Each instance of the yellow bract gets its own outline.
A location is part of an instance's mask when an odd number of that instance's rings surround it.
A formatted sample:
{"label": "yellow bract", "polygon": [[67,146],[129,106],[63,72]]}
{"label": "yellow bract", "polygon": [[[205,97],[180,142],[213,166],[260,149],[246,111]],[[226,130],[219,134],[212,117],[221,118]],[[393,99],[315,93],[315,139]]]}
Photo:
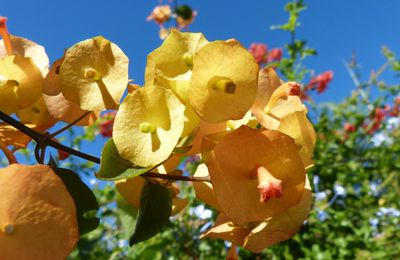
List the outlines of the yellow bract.
{"label": "yellow bract", "polygon": [[[44,80],[43,88],[44,98],[45,103],[50,114],[53,118],[69,123],[71,123],[81,116],[87,112],[87,111],[81,109],[78,104],[66,99],[61,91],[61,86],[59,74],[59,71],[64,58],[62,58],[54,62],[49,72]],[[100,112],[92,112],[81,120],[75,125],[84,126],[91,125],[97,118]]]}
{"label": "yellow bract", "polygon": [[191,146],[190,150],[184,154],[182,155],[193,155],[197,154],[201,152],[201,147],[203,140],[203,139],[206,135],[215,134],[213,133],[223,132],[226,128],[226,124],[225,122],[213,124],[205,121],[201,121],[198,125],[194,130],[194,135],[193,139],[190,143],[189,145]]}
{"label": "yellow bract", "polygon": [[208,122],[213,123],[222,122],[228,120],[234,120],[241,119],[251,107],[255,99],[257,91],[258,72],[259,68],[252,55],[235,40],[211,42],[201,48],[195,56],[189,93],[189,97],[190,103],[202,119]]}
{"label": "yellow bract", "polygon": [[278,126],[281,119],[287,115],[296,111],[307,111],[299,96],[300,95],[290,95],[290,91],[293,86],[299,87],[297,83],[293,82],[289,82],[281,85],[273,91],[271,96],[266,104],[257,104],[260,106],[253,106],[252,111],[258,120],[261,125],[269,129],[277,129]]}
{"label": "yellow bract", "polygon": [[41,96],[43,79],[41,73],[37,67],[32,63],[31,59],[20,56],[7,56],[0,59],[0,110],[10,114],[14,113],[19,109],[25,108],[36,102]]}
{"label": "yellow bract", "polygon": [[80,108],[87,111],[97,111],[107,109],[115,109],[117,106],[128,84],[128,59],[119,47],[104,38],[100,36],[80,42],[68,49],[65,55],[65,59],[61,66],[60,71],[61,89],[64,96],[69,100],[79,104]]}
{"label": "yellow bract", "polygon": [[0,250],[2,259],[65,259],[70,253],[75,246],[79,239],[79,234],[74,201],[60,178],[56,175],[50,167],[45,165],[27,166],[15,164],[0,170],[0,214]]}
{"label": "yellow bract", "polygon": [[281,85],[281,81],[273,68],[267,67],[259,71],[258,84],[257,95],[252,107],[252,112],[257,118],[264,116],[264,109],[271,97],[274,91]]}
{"label": "yellow bract", "polygon": [[22,121],[26,123],[30,123],[34,124],[38,126],[45,126],[50,127],[56,123],[56,120],[50,115],[45,103],[43,97],[40,97],[34,104],[24,109],[21,109],[17,111],[17,115],[21,120]]}
{"label": "yellow bract", "polygon": [[[9,37],[12,47],[13,51],[13,55],[18,56],[28,57],[32,59],[32,61],[42,73],[43,77],[48,73],[49,67],[49,60],[44,47],[34,42],[22,37],[15,36],[10,34]],[[0,57],[4,57],[7,56],[6,49],[4,45],[4,40],[0,40]]]}
{"label": "yellow bract", "polygon": [[173,29],[161,46],[149,54],[147,58],[147,62],[145,74],[145,81],[146,85],[150,85],[159,84],[155,81],[157,75],[161,74],[163,77],[170,78],[174,78],[187,72],[192,69],[193,63],[193,58],[196,52],[203,46],[208,43],[202,33],[183,33]]}
{"label": "yellow bract", "polygon": [[184,128],[182,133],[182,137],[184,137],[192,135],[197,126],[200,124],[201,120],[190,105],[188,103],[185,107],[184,118]]}
{"label": "yellow bract", "polygon": [[[305,178],[305,171],[293,139],[288,136],[277,131],[269,130],[255,130],[246,126],[242,126],[224,138],[214,148],[207,163],[214,190],[219,204],[222,210],[235,224],[240,225],[256,221],[261,221],[276,215],[293,206],[299,202],[303,193]],[[260,166],[264,167],[270,174],[269,178],[282,182],[283,191],[281,197],[272,197],[264,202],[260,202],[260,194],[259,189],[262,181],[255,171]]]}
{"label": "yellow bract", "polygon": [[297,111],[289,114],[282,118],[279,123],[278,130],[290,136],[294,139],[299,150],[299,153],[303,162],[305,169],[312,165],[312,156],[316,139],[316,134],[314,129],[311,123],[308,119],[306,115],[306,111],[304,110],[302,111]]}
{"label": "yellow bract", "polygon": [[188,101],[189,91],[190,85],[190,81],[192,74],[190,70],[185,73],[172,78],[166,76],[162,74],[162,71],[158,71],[158,75],[157,73],[155,79],[156,85],[164,86],[173,90],[175,94],[179,97],[182,102],[186,104]]}
{"label": "yellow bract", "polygon": [[[211,183],[207,182],[193,182],[193,186],[196,194],[196,197],[215,209],[220,210],[220,207],[214,193]],[[196,177],[205,177],[209,176],[209,173],[206,165],[204,164],[199,164],[194,175]]]}
{"label": "yellow bract", "polygon": [[121,156],[138,166],[147,167],[154,166],[164,161],[170,156],[182,133],[184,124],[184,113],[185,107],[171,90],[162,87],[150,86],[146,86],[128,95],[121,105],[116,116],[114,124],[113,137],[116,146]]}

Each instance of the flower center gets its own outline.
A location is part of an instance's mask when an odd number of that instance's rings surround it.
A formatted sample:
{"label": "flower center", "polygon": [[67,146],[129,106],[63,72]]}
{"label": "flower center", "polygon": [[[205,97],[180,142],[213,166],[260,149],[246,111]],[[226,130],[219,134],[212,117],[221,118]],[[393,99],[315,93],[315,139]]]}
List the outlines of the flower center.
{"label": "flower center", "polygon": [[210,80],[211,86],[212,89],[216,91],[221,91],[228,94],[234,94],[236,90],[236,84],[230,79],[226,77],[216,77]]}
{"label": "flower center", "polygon": [[267,202],[272,198],[278,198],[282,197],[283,193],[283,182],[280,180],[274,177],[265,167],[261,166],[256,166],[256,168],[255,169],[258,181],[258,185],[257,187],[259,191],[260,195],[260,202]]}
{"label": "flower center", "polygon": [[96,69],[92,68],[85,68],[83,72],[84,76],[84,77],[92,79],[95,81],[97,81],[101,79],[101,75]]}
{"label": "flower center", "polygon": [[191,69],[193,68],[193,55],[188,52],[187,52],[183,55],[183,59],[187,67]]}
{"label": "flower center", "polygon": [[145,133],[155,133],[156,129],[156,128],[153,124],[146,122],[144,122],[140,124],[139,129],[140,127],[140,132]]}

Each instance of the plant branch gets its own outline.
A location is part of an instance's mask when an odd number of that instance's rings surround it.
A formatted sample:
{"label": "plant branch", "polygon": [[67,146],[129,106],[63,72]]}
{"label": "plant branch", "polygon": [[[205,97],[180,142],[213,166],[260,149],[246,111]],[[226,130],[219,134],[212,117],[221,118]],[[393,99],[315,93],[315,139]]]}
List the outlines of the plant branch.
{"label": "plant branch", "polygon": [[140,176],[142,177],[157,178],[161,179],[178,180],[194,182],[210,182],[210,178],[208,177],[199,177],[187,176],[173,175],[163,174],[151,172],[148,172],[141,175]]}
{"label": "plant branch", "polygon": [[57,149],[62,150],[68,153],[84,159],[90,161],[100,164],[100,159],[96,157],[89,155],[66,146],[54,141],[50,139],[48,134],[43,134],[35,131],[26,126],[22,123],[1,111],[0,112],[0,119],[9,124],[13,126],[20,131],[33,139],[37,142],[39,146],[45,144],[46,146],[50,146]]}
{"label": "plant branch", "polygon": [[[53,138],[47,133],[43,134],[36,131],[26,126],[22,123],[1,111],[0,112],[0,119],[7,123],[11,125],[23,133],[29,136],[37,142],[37,145],[35,149],[35,155],[36,159],[39,163],[43,163],[44,157],[45,147],[50,146],[86,160],[91,161],[95,163],[100,164],[100,158],[78,151],[54,141],[49,138]],[[143,177],[155,178],[175,180],[189,181],[194,182],[210,182],[210,177],[204,177],[182,176],[163,174],[151,172],[148,172],[141,175]]]}
{"label": "plant branch", "polygon": [[16,158],[12,152],[1,142],[0,143],[0,149],[2,150],[10,164],[17,163],[18,163],[17,159]]}
{"label": "plant branch", "polygon": [[50,138],[54,137],[61,133],[65,131],[76,124],[91,113],[91,111],[87,111],[78,118],[76,119],[72,122],[60,129],[52,134],[49,135],[49,139]]}

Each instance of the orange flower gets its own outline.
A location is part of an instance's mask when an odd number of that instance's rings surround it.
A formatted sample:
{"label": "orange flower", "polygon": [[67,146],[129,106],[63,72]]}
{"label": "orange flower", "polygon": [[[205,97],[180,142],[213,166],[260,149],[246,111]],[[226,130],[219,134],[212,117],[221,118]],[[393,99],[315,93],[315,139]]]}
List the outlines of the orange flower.
{"label": "orange flower", "polygon": [[316,89],[318,93],[321,93],[325,91],[329,83],[332,81],[333,77],[333,72],[331,71],[327,71],[325,72],[320,74],[314,77],[310,80],[310,82],[306,88],[306,89],[310,90],[312,89]]}
{"label": "orange flower", "polygon": [[303,193],[305,178],[305,170],[293,138],[278,131],[272,130],[256,130],[246,126],[242,126],[226,136],[214,147],[206,164],[207,164],[214,192],[221,210],[237,225],[245,225],[252,222],[263,221],[278,214],[299,203]]}
{"label": "orange flower", "polygon": [[161,25],[167,21],[168,21],[172,13],[171,8],[169,5],[159,5],[154,8],[152,12],[147,18],[146,20],[149,21],[154,20],[157,24]]}

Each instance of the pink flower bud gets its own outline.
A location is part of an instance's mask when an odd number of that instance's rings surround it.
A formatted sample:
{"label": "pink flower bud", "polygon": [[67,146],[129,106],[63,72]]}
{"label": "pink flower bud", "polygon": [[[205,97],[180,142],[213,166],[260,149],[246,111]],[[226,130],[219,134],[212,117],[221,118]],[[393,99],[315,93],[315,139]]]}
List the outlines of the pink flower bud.
{"label": "pink flower bud", "polygon": [[283,52],[282,48],[275,48],[271,50],[268,54],[267,62],[269,63],[275,61],[280,61],[282,58]]}
{"label": "pink flower bud", "polygon": [[253,56],[256,62],[260,65],[267,62],[267,45],[260,43],[252,43],[250,46],[249,51]]}

